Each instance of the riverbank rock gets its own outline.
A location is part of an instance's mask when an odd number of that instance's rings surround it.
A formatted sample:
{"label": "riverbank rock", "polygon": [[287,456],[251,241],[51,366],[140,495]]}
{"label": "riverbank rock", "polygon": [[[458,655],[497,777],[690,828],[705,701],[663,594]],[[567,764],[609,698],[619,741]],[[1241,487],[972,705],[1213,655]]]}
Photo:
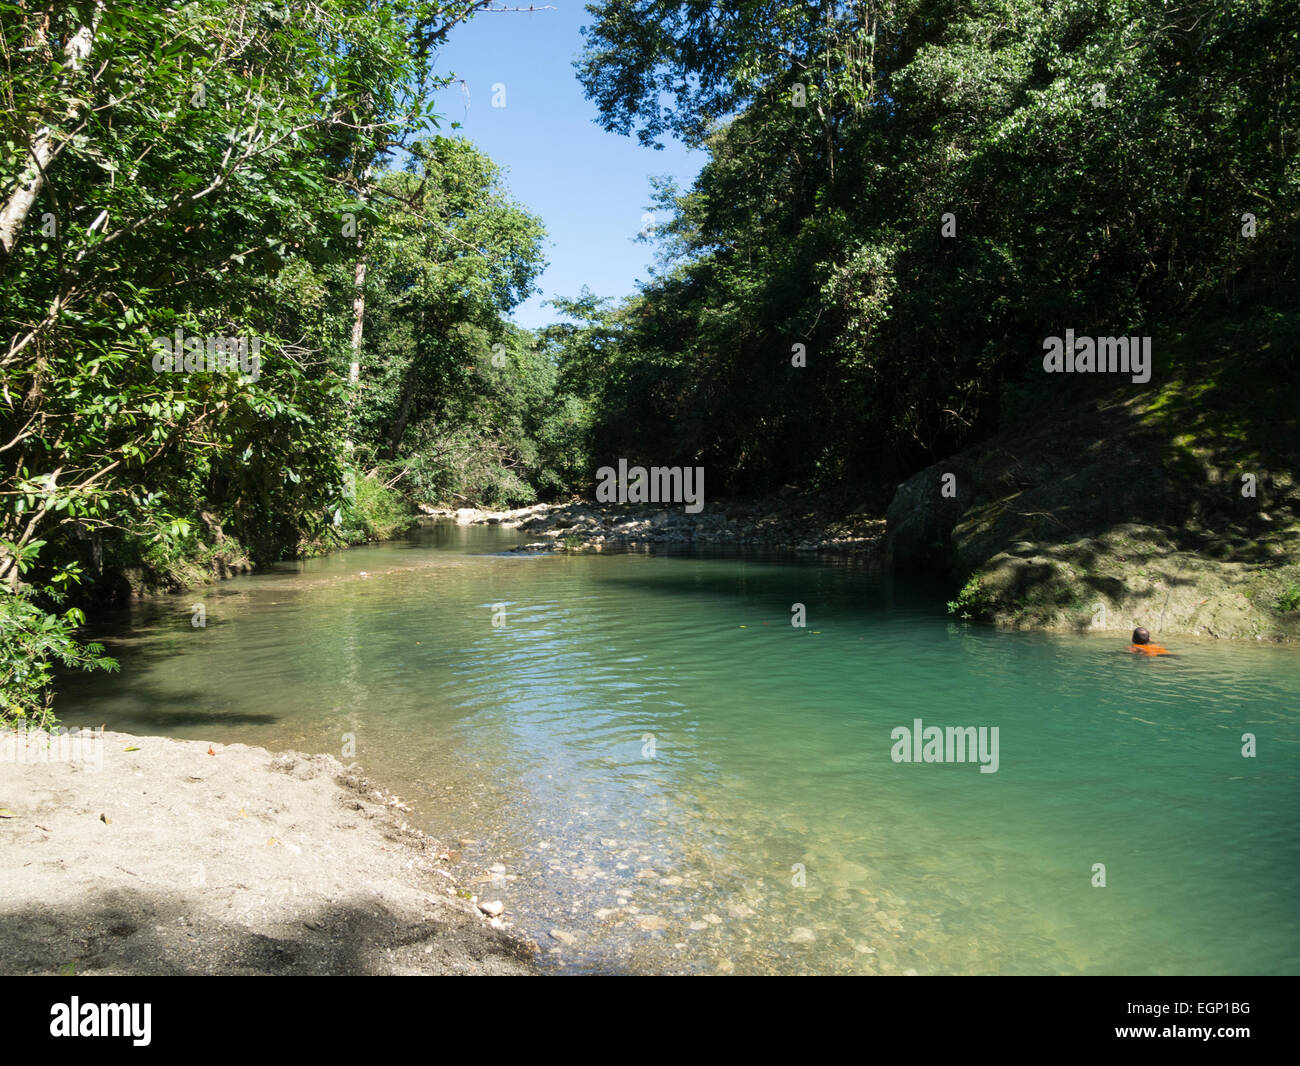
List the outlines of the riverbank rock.
{"label": "riverbank rock", "polygon": [[[1127,631],[1140,623],[1154,632],[1279,640],[1300,639],[1300,615],[1292,603],[1300,594],[1300,499],[1287,437],[1256,431],[1273,445],[1266,455],[1239,439],[1215,434],[1182,409],[1189,387],[1171,385],[1165,392],[1092,401],[1018,433],[1005,434],[919,472],[900,486],[888,510],[883,556],[889,569],[940,571],[969,582],[957,600],[960,613],[1014,627]],[[942,494],[946,483],[956,496]]]}
{"label": "riverbank rock", "polygon": [[512,550],[520,553],[649,550],[656,547],[712,546],[758,547],[794,551],[859,555],[874,562],[886,527],[883,517],[858,510],[847,514],[829,498],[800,496],[788,490],[760,501],[711,501],[700,513],[689,514],[679,505],[602,504],[589,501],[536,505],[504,512],[441,508],[425,505],[420,508],[429,517],[451,519],[462,525],[489,524],[520,530],[535,539]]}

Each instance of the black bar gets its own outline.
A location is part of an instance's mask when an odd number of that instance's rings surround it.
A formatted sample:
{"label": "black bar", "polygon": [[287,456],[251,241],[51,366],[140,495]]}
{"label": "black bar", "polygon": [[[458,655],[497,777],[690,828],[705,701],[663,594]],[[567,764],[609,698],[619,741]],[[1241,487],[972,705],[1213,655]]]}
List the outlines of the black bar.
{"label": "black bar", "polygon": [[[1034,1052],[1073,1057],[1080,1051],[1126,1048],[1137,1054],[1201,1051],[1223,1058],[1287,1047],[1295,1011],[1291,986],[1281,980],[1256,978],[866,978],[841,982],[834,990],[782,977],[701,995],[699,987],[683,989],[668,983],[631,990],[622,982],[585,983],[579,997],[549,981],[530,985],[527,991],[462,984],[455,991],[417,979],[299,978],[268,982],[223,978],[101,977],[3,980],[8,1060],[17,1063],[22,1050],[94,1052],[111,1043],[131,1054],[289,1049],[299,1053],[317,1048],[334,1056],[354,1044],[375,1054],[399,1053],[391,1040],[452,1054],[462,1039],[471,1039],[479,1054],[510,1053],[493,1038],[500,1025],[532,1036],[539,1046],[565,1044],[564,1054],[585,1055],[580,1044],[605,1035],[640,1033],[627,1047],[663,1040],[663,1050],[684,1050],[688,1030],[719,1040],[732,1038],[810,1050],[847,1040],[864,1055],[874,1047],[929,1056],[937,1049]],[[74,996],[83,1016],[88,1005],[130,1004],[149,1005],[148,1045],[138,1046],[132,1036],[53,1036],[53,1018],[71,1007]],[[1209,1029],[1211,1036],[1181,1034],[1188,1029]]]}

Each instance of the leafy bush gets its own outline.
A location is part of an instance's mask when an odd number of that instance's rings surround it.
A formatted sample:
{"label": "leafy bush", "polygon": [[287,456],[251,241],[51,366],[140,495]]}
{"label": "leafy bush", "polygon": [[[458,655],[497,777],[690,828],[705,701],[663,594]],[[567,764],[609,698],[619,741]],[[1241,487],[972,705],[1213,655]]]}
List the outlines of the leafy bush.
{"label": "leafy bush", "polygon": [[981,576],[977,574],[970,577],[959,593],[956,600],[947,602],[948,613],[957,614],[964,619],[979,618],[987,615],[992,611],[993,603],[989,593],[983,588]]}
{"label": "leafy bush", "polygon": [[1300,610],[1300,585],[1293,581],[1289,583],[1288,587],[1279,594],[1274,605],[1274,609],[1279,612],[1287,612]]}
{"label": "leafy bush", "polygon": [[391,539],[407,531],[415,520],[411,507],[403,497],[376,477],[368,474],[358,474],[355,480],[355,491],[352,498],[345,506],[338,534],[345,543],[354,544]]}
{"label": "leafy bush", "polygon": [[102,654],[104,649],[99,643],[79,644],[74,638],[75,629],[85,622],[80,609],[71,608],[60,614],[50,612],[35,603],[28,592],[4,590],[0,594],[0,727],[24,726],[49,730],[57,721],[51,709],[53,695],[52,680],[56,667],[116,670],[116,661]]}

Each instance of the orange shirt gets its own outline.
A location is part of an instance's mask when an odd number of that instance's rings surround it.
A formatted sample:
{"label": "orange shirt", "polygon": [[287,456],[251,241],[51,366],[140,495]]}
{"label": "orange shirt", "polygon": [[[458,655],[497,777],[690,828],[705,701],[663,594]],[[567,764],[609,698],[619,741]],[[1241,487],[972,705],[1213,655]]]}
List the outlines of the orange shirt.
{"label": "orange shirt", "polygon": [[1133,652],[1138,652],[1150,656],[1168,654],[1168,650],[1161,646],[1149,643],[1144,645],[1131,644],[1128,649]]}

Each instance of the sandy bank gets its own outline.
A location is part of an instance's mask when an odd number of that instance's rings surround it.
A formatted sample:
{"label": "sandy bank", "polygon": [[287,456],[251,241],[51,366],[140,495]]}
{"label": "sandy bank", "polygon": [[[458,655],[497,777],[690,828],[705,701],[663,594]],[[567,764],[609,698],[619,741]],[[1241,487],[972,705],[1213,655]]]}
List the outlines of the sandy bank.
{"label": "sandy bank", "polygon": [[330,756],[313,756],[108,732],[100,740],[54,748],[55,761],[34,762],[36,742],[17,755],[12,733],[0,748],[0,974],[529,974],[534,947],[496,918],[494,929],[448,873],[453,854],[407,823],[409,808]]}

